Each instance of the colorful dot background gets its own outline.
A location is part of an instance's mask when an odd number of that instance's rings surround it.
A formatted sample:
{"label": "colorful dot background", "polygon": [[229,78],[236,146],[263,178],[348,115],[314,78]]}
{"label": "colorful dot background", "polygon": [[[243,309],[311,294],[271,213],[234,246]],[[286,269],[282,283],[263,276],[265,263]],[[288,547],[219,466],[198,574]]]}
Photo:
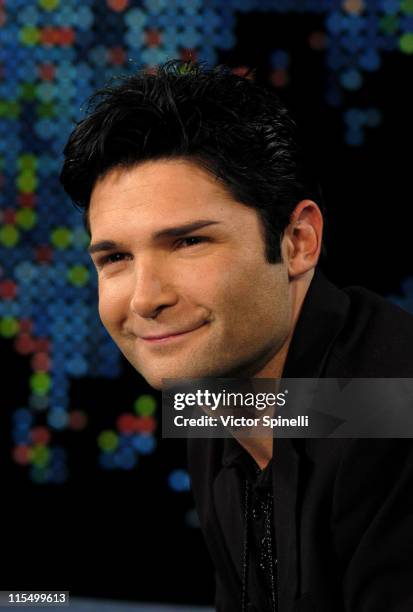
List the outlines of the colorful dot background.
{"label": "colorful dot background", "polygon": [[[135,0],[0,0],[0,336],[17,354],[29,362],[28,395],[12,414],[12,458],[32,482],[62,484],[69,478],[68,455],[61,433],[80,437],[89,427],[87,407],[70,402],[70,386],[76,378],[118,379],[122,358],[98,319],[96,305],[97,282],[86,248],[89,240],[77,210],[69,204],[58,183],[63,147],[75,121],[81,118],[87,97],[112,76],[133,72],[139,67],[151,68],[172,57],[191,58],[213,64],[236,46],[237,18],[253,12],[317,16],[317,25],[304,42],[308,54],[322,54],[327,74],[323,96],[326,104],[340,115],[340,138],[349,147],[360,148],[386,119],[379,100],[366,95],[367,75],[379,71],[387,55],[413,56],[413,0]],[[139,388],[133,401],[118,408],[118,416],[95,435],[97,469],[125,471],[138,469],[142,457],[156,453],[157,396]],[[266,57],[268,83],[281,92],[288,87],[294,77],[291,49],[277,46],[276,42]],[[179,468],[169,473],[165,484],[177,492],[189,490],[188,474]],[[389,297],[413,312],[413,279],[406,278],[399,294]]]}

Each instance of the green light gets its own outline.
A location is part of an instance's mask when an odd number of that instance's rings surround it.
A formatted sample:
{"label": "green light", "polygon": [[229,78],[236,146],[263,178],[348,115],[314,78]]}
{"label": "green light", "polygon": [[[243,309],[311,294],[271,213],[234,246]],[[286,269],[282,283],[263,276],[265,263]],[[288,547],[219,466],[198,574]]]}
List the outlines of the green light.
{"label": "green light", "polygon": [[379,22],[379,26],[385,33],[389,34],[393,34],[398,31],[399,25],[399,18],[395,15],[389,15],[391,14],[384,16]]}
{"label": "green light", "polygon": [[37,216],[34,210],[26,207],[19,210],[16,214],[16,222],[22,229],[27,230],[31,229],[35,225],[37,220]]}
{"label": "green light", "polygon": [[13,100],[9,102],[9,118],[14,119],[18,118],[20,114],[20,109],[21,111],[20,105],[17,101]]}
{"label": "green light", "polygon": [[112,430],[105,430],[100,433],[98,437],[98,444],[101,449],[106,452],[112,452],[117,448],[118,444],[118,435]]}
{"label": "green light", "polygon": [[30,378],[30,386],[33,391],[36,395],[44,395],[50,390],[52,382],[49,374],[44,372],[35,372]]}
{"label": "green light", "polygon": [[60,0],[39,0],[38,2],[40,7],[44,9],[44,10],[51,11],[55,10],[59,5],[60,4]]}
{"label": "green light", "polygon": [[79,287],[84,286],[88,282],[90,274],[88,270],[85,266],[81,265],[76,265],[69,269],[67,275],[70,282],[74,285]]}
{"label": "green light", "polygon": [[38,159],[35,155],[29,153],[25,153],[18,157],[17,164],[18,169],[22,171],[23,170],[29,170],[33,172],[37,169]]}
{"label": "green light", "polygon": [[153,415],[156,409],[156,401],[153,396],[148,394],[149,395],[142,395],[135,401],[134,405],[134,409],[136,413],[142,416],[148,416]]}
{"label": "green light", "polygon": [[14,225],[7,224],[0,228],[0,244],[6,247],[11,248],[15,246],[19,240],[19,232]]}
{"label": "green light", "polygon": [[0,319],[0,335],[6,338],[10,338],[16,335],[19,330],[19,323],[17,319],[13,317],[6,316]]}
{"label": "green light", "polygon": [[56,248],[63,249],[67,248],[70,244],[72,239],[71,231],[67,228],[61,226],[52,231],[51,236],[51,242]]}
{"label": "green light", "polygon": [[409,32],[402,35],[399,40],[399,45],[402,52],[408,54],[412,54],[413,52],[413,33]]}
{"label": "green light", "polygon": [[50,455],[50,450],[45,445],[41,444],[37,444],[30,449],[29,455],[32,463],[38,467],[45,467],[49,463]]}
{"label": "green light", "polygon": [[47,482],[48,480],[48,475],[49,469],[46,469],[43,467],[33,465],[32,467],[31,474],[31,478],[34,483],[38,484],[42,484]]}
{"label": "green light", "polygon": [[19,38],[22,44],[29,46],[35,45],[40,41],[40,36],[39,29],[33,26],[26,25],[22,28],[19,33]]}
{"label": "green light", "polygon": [[26,101],[31,101],[35,99],[36,97],[36,85],[32,83],[22,83],[20,87],[20,94],[22,98]]}
{"label": "green light", "polygon": [[400,11],[406,14],[412,14],[413,12],[413,0],[402,0],[400,4]]}
{"label": "green light", "polygon": [[33,172],[34,171],[28,170],[23,170],[17,178],[16,182],[19,190],[24,193],[33,193],[36,189],[38,182],[36,177]]}
{"label": "green light", "polygon": [[53,102],[41,102],[43,103],[38,104],[36,108],[36,111],[39,117],[44,118],[51,118],[55,116],[56,112],[55,106]]}
{"label": "green light", "polygon": [[9,101],[5,100],[0,100],[0,117],[10,118],[11,119],[15,119],[19,116],[20,112],[20,105],[17,101],[13,100]]}

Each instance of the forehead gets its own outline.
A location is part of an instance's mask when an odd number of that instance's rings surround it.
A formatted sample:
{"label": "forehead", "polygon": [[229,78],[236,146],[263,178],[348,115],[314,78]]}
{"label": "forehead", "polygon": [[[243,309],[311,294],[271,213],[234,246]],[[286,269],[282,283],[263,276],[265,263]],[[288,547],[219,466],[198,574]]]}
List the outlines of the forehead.
{"label": "forehead", "polygon": [[109,231],[129,231],[151,232],[156,231],[160,225],[185,223],[195,218],[206,217],[233,225],[249,223],[256,223],[257,216],[255,210],[235,201],[229,193],[213,175],[195,164],[184,160],[161,160],[142,163],[130,169],[114,168],[96,183],[92,193],[89,210],[90,229],[93,236],[97,234],[102,238],[108,237],[99,234]]}

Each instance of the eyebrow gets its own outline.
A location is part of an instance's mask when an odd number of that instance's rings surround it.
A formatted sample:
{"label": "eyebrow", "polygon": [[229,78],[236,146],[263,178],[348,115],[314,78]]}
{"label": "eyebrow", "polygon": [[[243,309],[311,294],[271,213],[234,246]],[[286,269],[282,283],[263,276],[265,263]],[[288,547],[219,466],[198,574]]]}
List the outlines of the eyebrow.
{"label": "eyebrow", "polygon": [[[209,220],[199,220],[191,222],[179,226],[167,228],[156,231],[152,236],[152,240],[156,241],[168,237],[180,237],[197,230],[202,229],[202,228],[220,223],[219,221]],[[89,246],[87,250],[90,255],[99,252],[121,248],[121,245],[111,240],[103,240]]]}

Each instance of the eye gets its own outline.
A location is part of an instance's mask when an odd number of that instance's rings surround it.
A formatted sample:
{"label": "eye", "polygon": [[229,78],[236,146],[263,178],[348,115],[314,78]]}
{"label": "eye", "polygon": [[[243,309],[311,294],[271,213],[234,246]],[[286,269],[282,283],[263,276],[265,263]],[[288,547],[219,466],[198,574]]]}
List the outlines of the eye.
{"label": "eye", "polygon": [[98,260],[98,267],[103,267],[107,265],[113,264],[124,260],[124,258],[128,255],[125,253],[116,252],[108,255],[104,256]]}
{"label": "eye", "polygon": [[205,237],[197,236],[190,236],[188,237],[182,238],[178,240],[177,240],[175,244],[179,247],[182,246],[182,247],[186,247],[195,246],[203,242],[207,242],[209,240]]}

